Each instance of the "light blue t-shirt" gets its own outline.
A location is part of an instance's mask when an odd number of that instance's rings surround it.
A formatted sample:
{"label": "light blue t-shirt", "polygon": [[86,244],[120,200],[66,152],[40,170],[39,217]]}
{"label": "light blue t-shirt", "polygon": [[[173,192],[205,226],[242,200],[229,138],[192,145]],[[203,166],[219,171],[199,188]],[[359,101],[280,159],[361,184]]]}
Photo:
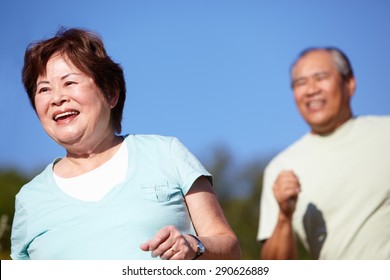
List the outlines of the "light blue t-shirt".
{"label": "light blue t-shirt", "polygon": [[20,190],[16,197],[16,208],[11,237],[12,244],[11,253],[12,259],[71,259],[75,260],[84,259],[151,259],[151,254],[140,249],[140,245],[152,238],[158,230],[167,225],[174,225],[183,233],[193,233],[193,228],[185,202],[185,196],[196,179],[201,176],[211,176],[194,156],[174,137],[166,137],[154,135],[128,135],[125,139],[128,149],[129,163],[127,175],[124,181],[113,188],[102,200],[95,202],[82,201],[66,195],[56,184],[53,177],[53,163]]}

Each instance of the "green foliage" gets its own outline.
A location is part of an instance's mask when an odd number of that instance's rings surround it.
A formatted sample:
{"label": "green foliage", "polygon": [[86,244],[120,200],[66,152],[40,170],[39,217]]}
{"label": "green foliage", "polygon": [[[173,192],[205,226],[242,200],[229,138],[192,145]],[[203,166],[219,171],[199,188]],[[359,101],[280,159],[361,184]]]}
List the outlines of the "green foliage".
{"label": "green foliage", "polygon": [[19,190],[29,179],[21,175],[17,172],[13,170],[0,170],[0,259],[9,259],[10,244],[10,240],[11,226],[14,213],[14,206],[15,196]]}
{"label": "green foliage", "polygon": [[225,150],[219,148],[215,153],[210,165],[206,168],[213,174],[214,182],[214,186],[225,215],[229,223],[239,239],[242,252],[242,259],[259,259],[259,244],[256,240],[259,217],[259,206],[262,183],[263,172],[265,164],[261,162],[257,162],[236,166],[231,155]]}

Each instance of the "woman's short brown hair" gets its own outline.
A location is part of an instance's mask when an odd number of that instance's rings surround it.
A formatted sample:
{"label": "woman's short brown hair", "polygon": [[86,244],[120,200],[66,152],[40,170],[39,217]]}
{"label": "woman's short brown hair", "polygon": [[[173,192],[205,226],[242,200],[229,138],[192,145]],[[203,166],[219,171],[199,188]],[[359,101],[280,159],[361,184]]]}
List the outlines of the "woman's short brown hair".
{"label": "woman's short brown hair", "polygon": [[24,58],[24,65],[22,71],[22,80],[32,106],[36,111],[35,104],[35,97],[38,77],[46,74],[46,68],[48,60],[55,54],[60,54],[68,59],[81,71],[92,78],[97,86],[101,89],[106,99],[109,100],[118,93],[119,95],[117,104],[111,111],[111,122],[116,133],[121,133],[121,124],[126,94],[126,88],[123,71],[122,67],[111,59],[107,54],[102,40],[98,34],[86,30],[73,28],[69,29],[61,27],[58,31],[55,36],[49,39],[32,43],[27,47]]}

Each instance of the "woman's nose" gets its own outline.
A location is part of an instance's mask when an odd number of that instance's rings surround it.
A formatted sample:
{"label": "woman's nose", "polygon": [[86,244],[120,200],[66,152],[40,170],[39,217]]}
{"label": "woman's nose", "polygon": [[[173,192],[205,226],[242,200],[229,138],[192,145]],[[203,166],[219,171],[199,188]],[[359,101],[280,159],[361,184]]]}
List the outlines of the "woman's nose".
{"label": "woman's nose", "polygon": [[52,96],[52,105],[60,106],[62,104],[68,100],[68,96],[65,94],[63,90],[59,89],[55,89]]}

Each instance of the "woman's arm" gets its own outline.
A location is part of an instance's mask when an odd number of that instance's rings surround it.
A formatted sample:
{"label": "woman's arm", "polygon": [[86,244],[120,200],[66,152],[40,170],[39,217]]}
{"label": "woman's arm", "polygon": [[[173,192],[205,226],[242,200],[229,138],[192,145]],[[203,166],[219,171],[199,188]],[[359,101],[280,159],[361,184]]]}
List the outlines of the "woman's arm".
{"label": "woman's arm", "polygon": [[[197,238],[203,243],[206,249],[205,252],[199,259],[241,259],[241,253],[238,239],[230,227],[225,217],[214,192],[211,184],[205,176],[200,176],[193,184],[185,198],[190,215],[197,234]],[[158,256],[163,259],[192,259],[196,256],[197,246],[197,240],[192,236],[188,234],[182,234],[173,226],[166,226],[155,235],[153,239],[141,245],[141,249],[147,251],[151,251],[154,256]]]}

